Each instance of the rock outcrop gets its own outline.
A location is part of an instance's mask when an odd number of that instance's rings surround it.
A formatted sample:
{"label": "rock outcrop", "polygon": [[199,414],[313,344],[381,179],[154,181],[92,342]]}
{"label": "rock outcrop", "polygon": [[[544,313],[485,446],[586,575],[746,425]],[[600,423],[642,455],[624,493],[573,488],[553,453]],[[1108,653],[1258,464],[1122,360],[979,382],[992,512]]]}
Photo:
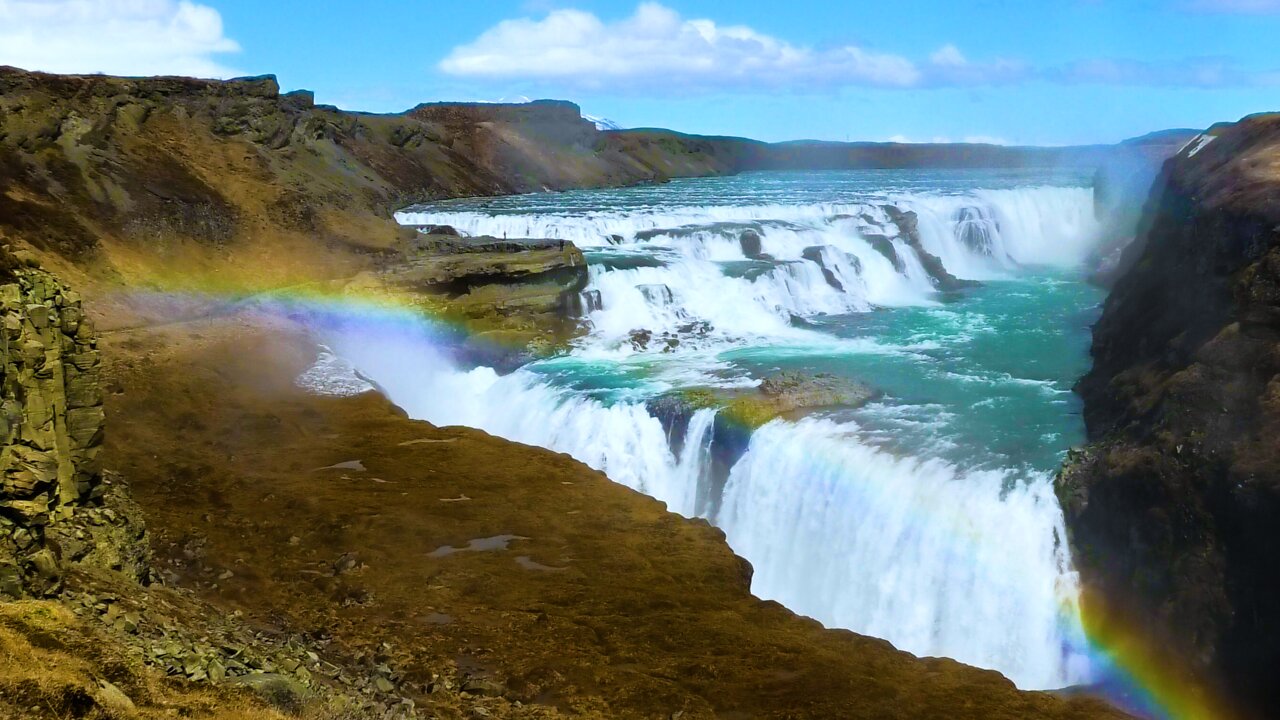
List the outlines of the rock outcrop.
{"label": "rock outcrop", "polygon": [[103,435],[103,399],[99,377],[100,359],[92,323],[85,318],[80,297],[47,273],[27,267],[15,267],[0,282],[0,313],[4,313],[0,342],[0,572],[0,594],[46,596],[59,590],[66,561],[94,554],[111,556],[108,565],[133,565],[134,574],[139,572],[137,552],[121,550],[125,542],[106,542],[94,536],[111,532],[120,518],[113,512],[96,512],[111,484],[104,480],[98,457]]}
{"label": "rock outcrop", "polygon": [[916,254],[934,286],[943,292],[954,291],[979,285],[976,281],[958,279],[947,270],[939,257],[927,251],[922,244],[919,231],[919,220],[915,211],[904,211],[892,205],[883,205],[882,208],[890,219],[898,228],[902,239]]}
{"label": "rock outcrop", "polygon": [[1136,628],[1167,658],[1178,658],[1252,717],[1273,717],[1280,713],[1280,688],[1274,681],[1274,669],[1280,666],[1280,530],[1280,250],[1280,116],[1254,116],[1192,142],[1165,166],[1143,220],[1144,233],[1125,252],[1129,270],[1118,281],[1094,330],[1093,368],[1078,385],[1091,444],[1069,462],[1057,482],[1077,561],[1087,588],[1125,625]]}
{"label": "rock outcrop", "polygon": [[599,294],[582,296],[588,282],[588,267],[583,253],[569,241],[541,239],[501,239],[489,237],[460,237],[455,234],[420,234],[411,240],[403,254],[395,257],[376,273],[368,274],[347,285],[349,291],[390,291],[434,317],[444,320],[456,334],[451,345],[461,347],[462,360],[509,370],[530,360],[559,351],[581,329],[579,321],[590,305],[599,302]]}
{"label": "rock outcrop", "polygon": [[694,413],[703,409],[717,409],[709,443],[710,469],[700,482],[696,510],[700,516],[714,518],[718,511],[723,489],[733,467],[746,451],[753,433],[764,424],[779,418],[796,419],[819,410],[859,408],[881,397],[879,390],[858,381],[826,373],[805,374],[792,371],[784,371],[764,378],[758,387],[746,389],[700,388],[686,389],[651,399],[647,404],[648,411],[659,420],[667,434],[669,445],[678,457],[682,452],[686,433]]}

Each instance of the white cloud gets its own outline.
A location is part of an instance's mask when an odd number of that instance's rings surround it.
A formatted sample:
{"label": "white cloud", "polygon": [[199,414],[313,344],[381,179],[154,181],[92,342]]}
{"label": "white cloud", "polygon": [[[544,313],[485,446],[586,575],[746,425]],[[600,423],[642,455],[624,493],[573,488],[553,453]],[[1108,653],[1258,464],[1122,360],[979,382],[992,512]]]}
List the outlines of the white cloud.
{"label": "white cloud", "polygon": [[[642,2],[630,17],[607,21],[592,13],[573,9],[552,9],[538,18],[509,19],[498,23],[469,43],[454,48],[437,66],[446,74],[474,79],[518,81],[591,89],[620,89],[657,95],[709,90],[766,91],[785,89],[824,91],[844,87],[917,88],[997,86],[1034,81],[1055,83],[1208,88],[1264,86],[1280,84],[1280,70],[1258,71],[1244,69],[1229,58],[1188,58],[1180,61],[1152,62],[1131,59],[1085,58],[1059,66],[1035,66],[1017,59],[972,60],[958,47],[948,43],[921,60],[853,45],[818,48],[795,44],[743,25],[721,25],[710,19],[689,19],[657,2]],[[1215,12],[1256,13],[1280,11],[1280,0],[1187,0],[1183,7]],[[530,8],[542,6],[542,0],[531,0]]]}
{"label": "white cloud", "polygon": [[450,75],[478,78],[556,81],[590,87],[605,87],[622,80],[629,86],[673,90],[695,87],[871,86],[897,88],[937,84],[970,85],[1007,82],[1020,76],[1024,68],[1016,63],[973,64],[954,46],[945,46],[922,64],[898,55],[852,45],[821,49],[796,45],[743,25],[720,25],[709,19],[686,19],[672,9],[655,2],[643,2],[628,18],[607,22],[588,12],[571,9],[553,10],[540,19],[523,18],[501,21],[471,42],[455,48],[439,63],[439,69]]}
{"label": "white cloud", "polygon": [[238,74],[214,58],[220,54],[238,52],[239,44],[224,35],[221,15],[213,8],[187,1],[161,0],[0,0],[0,64],[57,73],[103,73],[123,75],[188,75],[204,77],[227,77]]}

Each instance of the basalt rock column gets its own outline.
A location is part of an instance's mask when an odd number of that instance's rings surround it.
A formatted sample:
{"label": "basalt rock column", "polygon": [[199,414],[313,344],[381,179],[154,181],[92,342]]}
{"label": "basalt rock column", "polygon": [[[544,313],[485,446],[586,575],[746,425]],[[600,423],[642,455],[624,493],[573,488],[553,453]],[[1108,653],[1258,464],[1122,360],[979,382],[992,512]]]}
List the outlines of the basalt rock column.
{"label": "basalt rock column", "polygon": [[100,360],[91,323],[84,317],[80,298],[47,273],[32,269],[10,269],[0,283],[0,373],[0,595],[47,594],[58,587],[62,560],[59,543],[49,541],[53,527],[73,517],[78,509],[96,503],[105,491],[98,459],[104,419],[99,374]]}

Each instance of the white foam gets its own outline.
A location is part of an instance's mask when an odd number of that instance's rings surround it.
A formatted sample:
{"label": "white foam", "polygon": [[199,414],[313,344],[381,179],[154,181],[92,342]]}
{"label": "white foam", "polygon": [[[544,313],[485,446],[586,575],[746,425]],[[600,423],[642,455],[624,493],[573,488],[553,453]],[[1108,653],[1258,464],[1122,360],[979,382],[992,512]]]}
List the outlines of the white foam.
{"label": "white foam", "polygon": [[376,389],[373,385],[357,374],[354,367],[346,360],[336,355],[327,347],[321,346],[316,360],[296,381],[298,386],[319,395],[343,397],[361,394]]}
{"label": "white foam", "polygon": [[917,655],[943,655],[981,667],[998,668],[1022,688],[1058,688],[1088,680],[1081,628],[1062,619],[1073,616],[1078,590],[1070,561],[1062,515],[1047,476],[1018,477],[1008,472],[964,472],[942,461],[896,457],[861,443],[853,426],[808,419],[797,424],[774,422],[754,434],[747,454],[733,467],[719,521],[734,549],[754,564],[753,592],[832,625],[883,638]]}

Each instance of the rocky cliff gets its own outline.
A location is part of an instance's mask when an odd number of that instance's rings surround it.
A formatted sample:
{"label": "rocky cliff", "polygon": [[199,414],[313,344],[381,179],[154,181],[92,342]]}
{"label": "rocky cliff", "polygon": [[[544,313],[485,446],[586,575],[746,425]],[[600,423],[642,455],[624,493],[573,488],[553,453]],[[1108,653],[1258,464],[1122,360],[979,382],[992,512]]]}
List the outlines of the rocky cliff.
{"label": "rocky cliff", "polygon": [[392,210],[412,202],[466,195],[488,195],[659,179],[652,171],[618,159],[572,105],[532,105],[517,112],[506,106],[461,107],[425,106],[402,115],[367,115],[314,106],[308,93],[281,94],[273,77],[221,82],[174,78],[125,79],[96,76],[49,76],[0,67],[0,232],[8,232],[10,241],[130,280],[178,262],[188,274],[208,265],[287,254],[313,257],[286,263],[292,270],[304,265],[341,272],[361,253],[386,251],[406,236],[390,218]]}
{"label": "rocky cliff", "polygon": [[3,249],[6,277],[0,279],[0,313],[4,314],[0,339],[0,596],[49,595],[59,592],[67,563],[89,561],[139,577],[145,573],[145,552],[136,545],[142,525],[102,509],[112,483],[104,478],[99,459],[104,415],[96,334],[83,312],[80,297],[43,271],[22,267]]}
{"label": "rocky cliff", "polygon": [[361,277],[347,284],[348,292],[390,292],[442,322],[455,335],[449,339],[463,364],[481,364],[507,371],[530,360],[563,350],[564,344],[578,333],[583,310],[580,294],[588,285],[588,266],[582,251],[569,242],[541,239],[505,239],[439,234],[452,228],[427,228],[407,244],[404,253],[375,273]]}
{"label": "rocky cliff", "polygon": [[1095,210],[1103,235],[1087,262],[1093,284],[1109,289],[1129,268],[1124,263],[1124,251],[1138,234],[1144,208],[1154,183],[1165,161],[1179,152],[1199,135],[1201,131],[1180,129],[1157,132],[1121,143],[1103,158],[1093,177]]}
{"label": "rocky cliff", "polygon": [[1093,368],[1079,384],[1091,444],[1065,468],[1058,484],[1083,580],[1110,612],[1188,665],[1191,673],[1207,679],[1250,716],[1273,717],[1280,712],[1280,691],[1273,678],[1280,661],[1280,579],[1275,567],[1280,551],[1280,327],[1280,116],[1254,116],[1200,136],[1165,165],[1143,218],[1141,235],[1126,252],[1127,273],[1118,280],[1094,331]]}

